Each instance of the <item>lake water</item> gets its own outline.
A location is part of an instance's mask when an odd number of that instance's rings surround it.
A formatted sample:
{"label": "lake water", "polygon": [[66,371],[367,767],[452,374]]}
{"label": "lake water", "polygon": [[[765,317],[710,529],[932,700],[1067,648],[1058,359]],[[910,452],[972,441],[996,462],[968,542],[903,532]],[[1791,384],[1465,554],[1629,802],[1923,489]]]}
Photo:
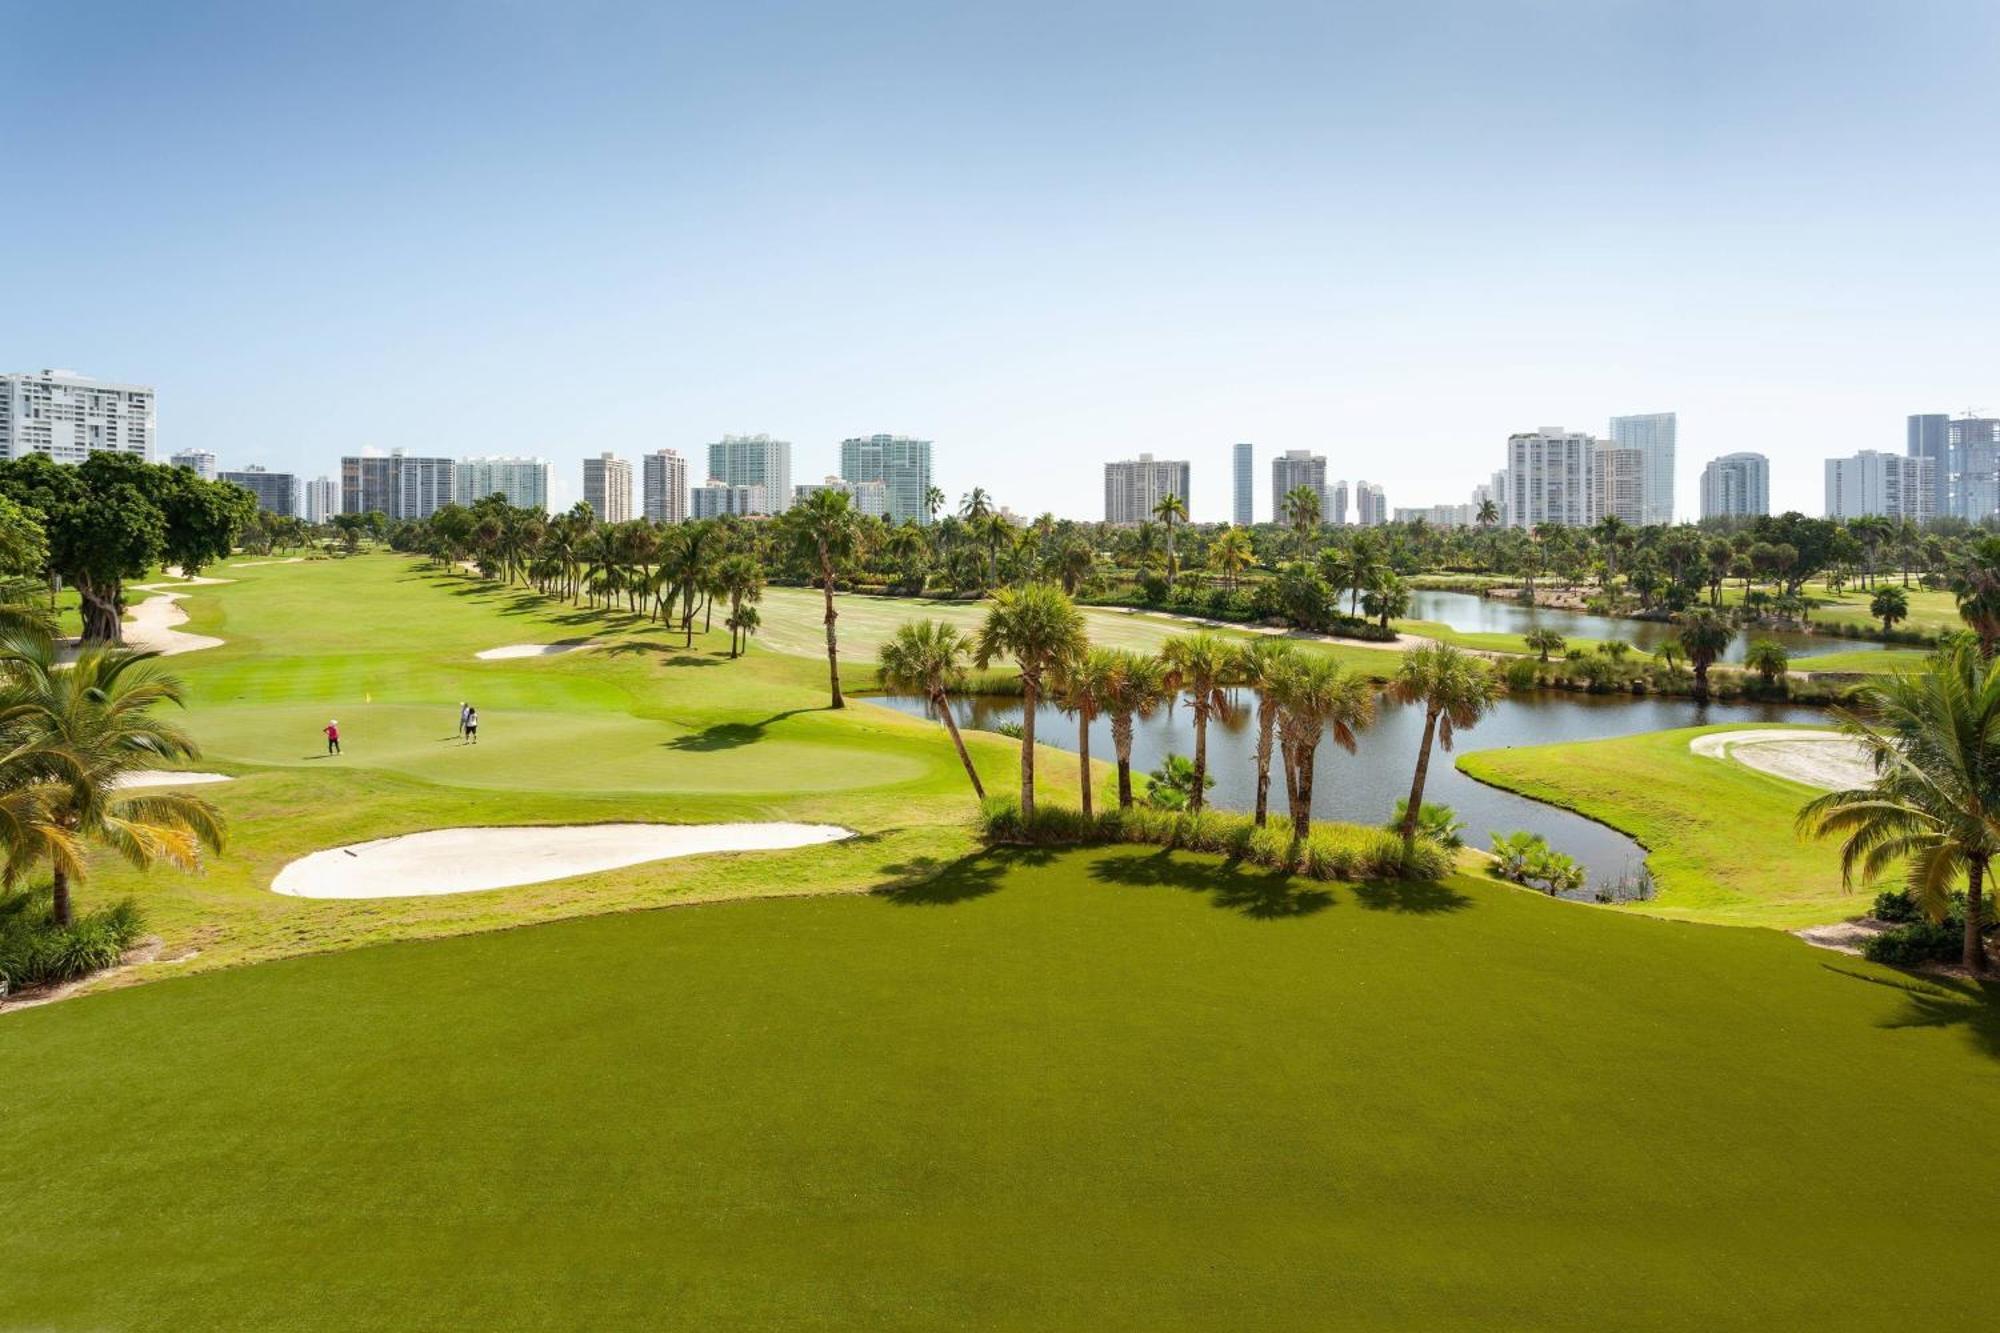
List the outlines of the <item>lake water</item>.
{"label": "lake water", "polygon": [[[1461,632],[1493,632],[1523,634],[1538,628],[1550,628],[1567,638],[1620,639],[1647,653],[1676,640],[1677,627],[1667,622],[1617,618],[1531,606],[1510,600],[1452,591],[1412,590],[1409,618],[1441,623]],[[1887,646],[1874,641],[1794,632],[1759,630],[1753,637],[1774,639],[1784,645],[1794,658],[1837,652],[1879,649]],[[1721,659],[1728,662],[1742,661],[1752,634],[1738,633]],[[1340,600],[1344,609],[1350,602],[1345,593]]]}
{"label": "lake water", "polygon": [[[1565,810],[1476,782],[1456,770],[1455,755],[1481,750],[1584,740],[1720,722],[1826,724],[1819,710],[1785,705],[1697,703],[1681,698],[1585,695],[1548,691],[1507,696],[1475,729],[1458,733],[1455,751],[1434,753],[1427,780],[1425,803],[1450,805],[1465,824],[1467,843],[1485,849],[1492,833],[1530,829],[1589,868],[1593,885],[1639,868],[1644,851],[1624,834]],[[1315,768],[1314,816],[1361,824],[1384,824],[1391,817],[1396,800],[1408,795],[1423,724],[1422,710],[1384,700],[1352,756],[1324,741]],[[1209,772],[1216,780],[1208,799],[1219,808],[1248,812],[1254,805],[1256,731],[1253,696],[1241,692],[1229,719],[1211,719],[1208,742]],[[1135,781],[1159,765],[1167,753],[1192,754],[1191,710],[1182,703],[1135,723],[1133,758]],[[959,725],[989,730],[1022,717],[1020,699],[976,695],[954,700]],[[1076,720],[1045,704],[1036,716],[1038,741],[1075,752]],[[1092,758],[1115,761],[1109,719],[1098,719],[1091,731]],[[918,716],[931,716],[927,702],[919,697],[878,696],[872,701]],[[1274,755],[1272,808],[1283,812],[1282,778]],[[1098,798],[1115,802],[1115,786],[1105,785]]]}

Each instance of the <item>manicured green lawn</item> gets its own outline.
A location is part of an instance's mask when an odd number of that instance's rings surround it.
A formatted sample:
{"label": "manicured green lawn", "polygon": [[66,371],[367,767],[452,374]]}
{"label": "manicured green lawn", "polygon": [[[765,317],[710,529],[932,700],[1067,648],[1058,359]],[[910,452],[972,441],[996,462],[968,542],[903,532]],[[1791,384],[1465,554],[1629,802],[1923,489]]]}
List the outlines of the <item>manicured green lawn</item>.
{"label": "manicured green lawn", "polygon": [[4,1322],[54,1328],[564,1327],[1578,1328],[1980,1327],[1976,1241],[2000,1221],[2000,1171],[1976,1130],[2000,1115],[2000,1013],[1966,986],[1912,980],[1766,932],[1688,926],[1560,904],[1473,879],[1432,887],[1306,886],[1148,849],[974,858],[906,895],[824,897],[627,914],[269,964],[70,1001],[1,1020]]}
{"label": "manicured green lawn", "polygon": [[[582,913],[726,896],[855,890],[914,874],[971,848],[972,793],[950,749],[930,725],[864,705],[828,711],[823,662],[753,649],[732,662],[726,632],[683,638],[641,619],[572,607],[383,553],[294,564],[235,561],[206,572],[234,582],[188,590],[189,631],[225,638],[225,646],[167,658],[163,667],[186,679],[192,704],[183,721],[204,746],[199,767],[235,774],[239,780],[202,789],[231,819],[231,846],[198,877],[162,868],[141,876],[101,856],[85,906],[130,892],[141,899],[169,957],[196,950],[190,961],[135,968],[110,984],[374,940],[450,933]],[[428,899],[325,903],[275,896],[267,887],[282,865],[304,853],[344,843],[450,825],[777,818],[843,823],[867,836],[807,851],[671,861],[501,892]],[[1017,766],[1014,742],[973,733],[969,740],[988,782],[1002,789]],[[603,646],[563,657],[481,662],[481,649],[583,638]],[[454,732],[461,699],[481,708],[481,745],[459,746]],[[1045,770],[1057,793],[1074,793],[1075,765],[1058,754]],[[326,758],[320,727],[338,718],[346,754]],[[844,674],[853,686],[873,683],[873,667],[857,658]]]}
{"label": "manicured green lawn", "polygon": [[1457,766],[1474,778],[1568,808],[1622,830],[1643,844],[1662,893],[1657,901],[1621,909],[1700,921],[1793,928],[1859,916],[1867,910],[1873,891],[1842,892],[1836,844],[1801,840],[1794,832],[1795,812],[1818,791],[1733,762],[1690,753],[1689,740],[1707,732],[1744,729],[1740,723],[1665,731],[1599,741],[1481,751],[1460,756]]}
{"label": "manicured green lawn", "polygon": [[[1819,603],[1810,613],[1815,622],[1867,625],[1880,629],[1880,622],[1868,609],[1876,589],[1849,585],[1839,594],[1830,593],[1823,584],[1813,580],[1806,585],[1804,594]],[[1940,590],[1926,590],[1913,584],[1903,590],[1908,598],[1910,613],[1907,619],[1898,623],[1897,629],[1934,633],[1964,627],[1951,592]],[[1741,582],[1733,580],[1725,584],[1723,598],[1726,605],[1739,604],[1743,597]],[[1897,577],[1884,576],[1881,586],[1903,587]],[[1774,587],[1766,585],[1764,590],[1776,592]]]}

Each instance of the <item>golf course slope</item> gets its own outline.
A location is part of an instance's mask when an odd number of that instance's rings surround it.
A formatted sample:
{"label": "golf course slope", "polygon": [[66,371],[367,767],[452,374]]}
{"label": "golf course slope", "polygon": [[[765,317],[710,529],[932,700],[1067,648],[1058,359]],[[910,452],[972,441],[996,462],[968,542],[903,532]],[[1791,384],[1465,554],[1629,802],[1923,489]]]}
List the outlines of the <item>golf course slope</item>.
{"label": "golf course slope", "polygon": [[1900,1276],[1915,1256],[1953,1253],[2000,1223],[2000,1166],[1965,1133],[2000,1117],[2000,1021],[1969,986],[1912,979],[1766,931],[1690,926],[1558,903],[1484,881],[1358,886],[1299,883],[1193,856],[1125,849],[972,857],[899,891],[631,913],[269,963],[72,1000],[0,1019],[4,1323],[32,1328],[1574,1328],[1972,1328],[1990,1312],[1948,1279]]}

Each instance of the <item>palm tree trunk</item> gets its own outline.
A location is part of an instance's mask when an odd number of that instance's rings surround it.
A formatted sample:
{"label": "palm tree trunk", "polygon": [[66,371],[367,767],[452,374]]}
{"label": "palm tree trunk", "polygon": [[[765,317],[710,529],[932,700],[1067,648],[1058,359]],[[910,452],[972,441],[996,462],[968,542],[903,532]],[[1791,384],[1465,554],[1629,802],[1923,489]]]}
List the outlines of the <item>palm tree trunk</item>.
{"label": "palm tree trunk", "polygon": [[1081,811],[1086,818],[1093,816],[1093,796],[1089,728],[1090,714],[1087,709],[1078,709],[1078,744],[1080,768]]}
{"label": "palm tree trunk", "polygon": [[1121,809],[1131,809],[1133,802],[1131,771],[1132,717],[1128,714],[1114,714],[1112,728],[1118,773],[1118,800]]}
{"label": "palm tree trunk", "polygon": [[830,560],[823,555],[821,561],[824,603],[824,621],[830,681],[831,708],[844,709],[844,702],[838,670],[836,626],[837,615],[834,603],[834,578]]}
{"label": "palm tree trunk", "polygon": [[1193,813],[1199,814],[1203,808],[1206,770],[1206,732],[1209,708],[1205,700],[1198,697],[1194,710],[1195,743],[1193,765],[1194,784],[1190,800],[1190,808]]}
{"label": "palm tree trunk", "polygon": [[1433,744],[1438,713],[1433,709],[1427,709],[1420,750],[1402,827],[1405,861],[1413,855],[1415,837],[1427,775],[1428,764]]}
{"label": "palm tree trunk", "polygon": [[72,921],[72,909],[68,876],[63,869],[57,867],[52,869],[52,920],[57,927],[68,927]]}
{"label": "palm tree trunk", "polygon": [[939,712],[974,790],[977,799],[983,803],[986,795],[981,780],[965,746],[947,696],[940,690],[933,693],[932,702]]}
{"label": "palm tree trunk", "polygon": [[1985,863],[1974,859],[1968,866],[1968,889],[1963,944],[1963,965],[1976,976],[1985,973],[1985,952],[1982,930],[1984,912],[1982,894]]}
{"label": "palm tree trunk", "polygon": [[1694,698],[1699,703],[1705,703],[1709,701],[1708,682],[1708,661],[1698,658],[1694,665]]}
{"label": "palm tree trunk", "polygon": [[1039,697],[1039,681],[1025,674],[1022,678],[1023,684],[1024,710],[1022,725],[1020,768],[1021,805],[1024,821],[1032,822],[1035,798],[1034,773],[1035,723]]}
{"label": "palm tree trunk", "polygon": [[1254,824],[1259,827],[1266,826],[1274,727],[1276,718],[1275,709],[1268,699],[1260,700],[1259,715],[1259,737],[1256,755],[1256,782]]}
{"label": "palm tree trunk", "polygon": [[1296,839],[1302,840],[1309,836],[1311,829],[1311,806],[1317,738],[1311,744],[1301,746],[1298,763],[1298,808],[1294,818],[1294,835]]}

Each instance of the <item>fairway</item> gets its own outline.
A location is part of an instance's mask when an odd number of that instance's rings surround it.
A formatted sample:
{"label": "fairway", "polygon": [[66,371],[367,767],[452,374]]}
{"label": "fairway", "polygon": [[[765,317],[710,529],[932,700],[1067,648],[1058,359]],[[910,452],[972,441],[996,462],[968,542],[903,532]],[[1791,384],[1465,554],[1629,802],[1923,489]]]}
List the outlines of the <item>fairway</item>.
{"label": "fairway", "polygon": [[1797,810],[1821,791],[1732,761],[1691,753],[1689,740],[1706,734],[1761,729],[1724,724],[1577,743],[1480,751],[1459,757],[1458,768],[1474,778],[1573,810],[1623,831],[1644,845],[1660,891],[1656,901],[1630,904],[1618,910],[1701,921],[1794,928],[1843,920],[1865,913],[1874,890],[1847,893],[1841,888],[1836,845],[1801,840],[1793,828]]}
{"label": "fairway", "polygon": [[1123,849],[1048,857],[979,856],[905,892],[631,914],[260,966],[69,1002],[0,1021],[0,1068],[34,1071],[32,1096],[10,1079],[0,1186],[18,1223],[0,1231],[9,1320],[62,1327],[1259,1327],[1973,1327],[1979,1320],[1947,1284],[1853,1281],[1883,1255],[1935,1250],[2000,1221],[1991,1154],[1962,1155],[1960,1127],[2000,1115],[2000,1029],[1993,1008],[1956,984],[1918,982],[1772,934],[1626,918],[1471,880],[1421,887],[1296,884],[1199,858]]}

